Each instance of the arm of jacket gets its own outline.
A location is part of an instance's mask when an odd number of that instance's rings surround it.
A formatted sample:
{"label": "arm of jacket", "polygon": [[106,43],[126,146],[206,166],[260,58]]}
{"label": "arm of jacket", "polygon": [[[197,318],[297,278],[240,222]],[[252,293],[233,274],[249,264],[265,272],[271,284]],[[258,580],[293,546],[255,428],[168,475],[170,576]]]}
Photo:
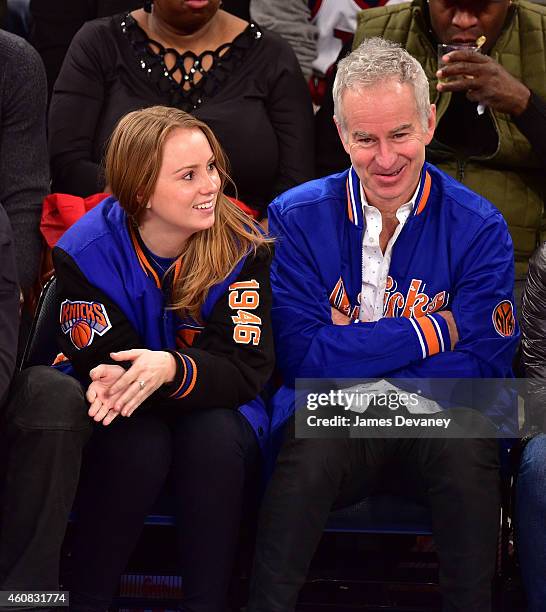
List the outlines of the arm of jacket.
{"label": "arm of jacket", "polygon": [[37,53],[26,41],[2,32],[0,39],[0,50],[3,67],[1,77],[0,184],[0,200],[9,217],[15,242],[15,253],[20,284],[23,289],[29,289],[37,278],[42,245],[39,227],[43,199],[49,191],[49,169],[46,136],[46,80],[43,66]]}
{"label": "arm of jacket", "polygon": [[314,121],[311,96],[295,55],[289,44],[270,32],[268,36],[275,36],[278,49],[275,81],[270,84],[267,102],[267,111],[277,137],[279,150],[278,174],[268,201],[286,190],[314,178]]}
{"label": "arm of jacket", "polygon": [[518,344],[520,335],[513,304],[514,265],[512,241],[505,222],[500,213],[496,212],[481,224],[464,249],[464,255],[456,271],[456,282],[453,288],[453,298],[450,306],[458,329],[459,340],[453,351],[434,355],[421,362],[388,375],[403,378],[502,378],[511,376],[512,363]]}
{"label": "arm of jacket", "polygon": [[344,44],[332,69],[326,77],[326,88],[322,103],[315,116],[315,157],[316,173],[318,177],[341,172],[351,165],[351,161],[343,146],[333,119],[334,112],[333,91],[333,85],[337,72],[337,66],[340,60],[347,56],[351,52],[352,44],[352,38]]}
{"label": "arm of jacket", "polygon": [[[57,332],[58,345],[63,354],[69,359],[79,379],[83,382],[90,383],[89,372],[92,368],[101,363],[116,364],[110,357],[110,353],[135,348],[146,348],[142,340],[125,315],[111,298],[91,284],[80,270],[72,258],[62,248],[56,247],[53,250],[53,259],[57,280],[56,308],[59,315],[58,319],[60,323]],[[95,331],[88,345],[83,348],[78,348],[72,340],[70,328],[63,331],[62,324],[69,316],[63,316],[63,310],[69,302],[81,302],[93,304],[98,304],[99,311],[104,319],[104,313],[108,317],[109,325],[103,325],[107,329],[100,334]]]}
{"label": "arm of jacket", "polygon": [[410,365],[439,350],[450,350],[450,340],[446,321],[438,313],[425,318],[429,325],[438,330],[442,340],[428,344],[422,332],[423,320],[411,318],[384,318],[372,323],[356,323],[348,325],[333,325],[327,290],[323,287],[315,264],[305,253],[305,243],[313,239],[289,221],[286,215],[274,206],[270,208],[270,231],[277,239],[272,270],[273,307],[272,314],[278,363],[287,384],[291,384],[294,378],[322,378],[379,377],[392,370]]}
{"label": "arm of jacket", "polygon": [[[204,329],[193,347],[172,352],[177,362],[177,371],[173,383],[164,386],[157,393],[185,407],[236,407],[257,396],[267,381],[273,368],[273,347],[270,318],[271,296],[268,277],[270,257],[268,253],[260,251],[256,257],[249,256],[232,288],[218,300]],[[91,343],[83,349],[77,349],[68,334],[59,329],[58,336],[60,348],[70,360],[79,376],[88,381],[88,372],[99,363],[115,363],[110,357],[110,352],[136,348],[146,348],[138,333],[112,299],[90,284],[71,258],[57,246],[53,252],[58,281],[57,306],[61,314],[64,300],[100,303],[107,314],[111,327],[102,336],[95,334]],[[252,283],[257,285],[255,299],[257,306],[251,310],[237,307],[238,298],[249,298],[236,283]],[[244,321],[251,319],[258,330],[241,329],[233,319],[240,316]],[[242,309],[248,314],[239,314]]]}
{"label": "arm of jacket", "polygon": [[0,408],[4,403],[15,368],[19,322],[19,295],[12,234],[10,225],[4,209],[0,206],[0,344]]}
{"label": "arm of jacket", "polygon": [[78,195],[84,197],[102,190],[104,183],[99,171],[99,166],[93,159],[93,144],[101,110],[105,95],[107,76],[106,71],[108,67],[105,63],[110,55],[115,56],[115,52],[109,53],[110,37],[100,38],[100,29],[93,21],[84,25],[72,40],[54,88],[49,111],[49,144],[53,191]]}
{"label": "arm of jacket", "polygon": [[528,140],[533,150],[539,159],[543,167],[546,168],[546,102],[531,90],[531,95],[527,109],[518,117],[514,117],[514,121],[517,127]]}
{"label": "arm of jacket", "polygon": [[308,79],[312,73],[312,64],[317,54],[317,43],[318,31],[316,25],[310,23],[311,11],[306,0],[275,2],[275,3],[264,0],[250,0],[249,7],[251,18],[262,26],[281,35],[293,48],[305,78]]}
{"label": "arm of jacket", "polygon": [[523,299],[521,323],[522,331],[522,349],[521,354],[526,376],[529,379],[527,383],[527,396],[525,404],[525,422],[527,428],[546,431],[546,312],[545,308],[546,300],[546,243],[543,243],[535,252],[530,261],[528,274]]}
{"label": "arm of jacket", "polygon": [[192,347],[176,351],[179,364],[176,378],[169,390],[169,396],[188,407],[222,407],[235,408],[255,398],[266,384],[272,372],[274,363],[274,351],[271,324],[271,291],[269,277],[271,254],[268,248],[260,248],[255,256],[249,255],[238,277],[216,303],[203,330]]}

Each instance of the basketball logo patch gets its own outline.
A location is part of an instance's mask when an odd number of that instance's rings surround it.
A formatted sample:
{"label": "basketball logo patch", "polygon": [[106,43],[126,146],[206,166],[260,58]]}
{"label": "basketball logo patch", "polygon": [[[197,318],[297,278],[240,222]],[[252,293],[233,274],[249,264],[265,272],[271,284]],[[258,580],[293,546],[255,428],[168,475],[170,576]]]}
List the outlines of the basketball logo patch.
{"label": "basketball logo patch", "polygon": [[513,335],[515,330],[515,320],[512,303],[508,300],[503,300],[493,309],[492,320],[494,327],[498,334],[504,337],[508,337]]}
{"label": "basketball logo patch", "polygon": [[76,301],[64,300],[61,305],[60,312],[60,322],[63,333],[67,334],[75,347],[79,350],[86,348],[92,343],[95,334],[102,336],[112,327],[105,308],[103,304],[96,302]]}

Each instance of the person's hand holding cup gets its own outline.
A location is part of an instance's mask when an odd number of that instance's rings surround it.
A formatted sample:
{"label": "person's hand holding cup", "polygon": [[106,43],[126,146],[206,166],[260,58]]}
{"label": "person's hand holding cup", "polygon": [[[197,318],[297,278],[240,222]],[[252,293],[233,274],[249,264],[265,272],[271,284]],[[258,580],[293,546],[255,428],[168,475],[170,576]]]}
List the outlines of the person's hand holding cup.
{"label": "person's hand holding cup", "polygon": [[[454,51],[466,51],[479,52],[479,47],[476,45],[471,45],[464,43],[456,43],[444,44],[442,43],[437,45],[438,57],[438,70],[440,70],[448,64],[444,60],[444,56]],[[438,83],[446,83],[455,78],[456,77],[444,77],[438,79]]]}
{"label": "person's hand holding cup", "polygon": [[438,45],[438,70],[436,74],[438,81],[436,87],[439,92],[464,93],[467,99],[477,103],[477,111],[480,115],[484,113],[486,107],[498,112],[505,113],[515,116],[521,115],[528,106],[531,94],[529,89],[490,56],[479,52],[486,41],[486,36],[482,35],[477,38],[474,45],[453,43]]}

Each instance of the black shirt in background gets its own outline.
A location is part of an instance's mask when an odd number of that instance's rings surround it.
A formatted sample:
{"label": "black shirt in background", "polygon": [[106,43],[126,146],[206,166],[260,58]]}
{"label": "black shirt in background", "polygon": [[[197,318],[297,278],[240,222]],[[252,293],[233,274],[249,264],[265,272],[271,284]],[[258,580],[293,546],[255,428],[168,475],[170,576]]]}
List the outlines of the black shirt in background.
{"label": "black shirt in background", "polygon": [[[313,177],[313,119],[310,95],[296,58],[288,43],[275,34],[264,30],[254,39],[243,60],[233,70],[213,97],[203,99],[202,103],[192,114],[209,124],[227,153],[231,166],[231,174],[237,186],[239,198],[248,205],[263,212],[274,196]],[[99,169],[105,144],[119,118],[130,111],[159,104],[176,106],[176,97],[169,91],[163,91],[148,75],[123,28],[124,14],[86,23],[73,40],[55,87],[50,109],[49,125],[50,151],[54,191],[84,196],[101,191],[105,185]]]}
{"label": "black shirt in background", "polygon": [[435,134],[435,139],[440,143],[448,147],[463,158],[470,156],[492,156],[498,148],[498,137],[491,116],[487,110],[480,116],[477,111],[477,103],[469,101],[463,93],[454,93],[451,97],[450,103],[444,115],[438,123]]}
{"label": "black shirt in background", "polygon": [[[109,16],[137,9],[143,7],[143,0],[30,0],[30,12],[32,16],[32,25],[29,40],[39,53],[45,65],[48,82],[48,98],[50,98],[63,61],[73,37],[85,22],[96,18]],[[223,0],[222,7],[226,11],[249,21],[249,0]],[[0,0],[0,20],[5,10],[6,0]]]}

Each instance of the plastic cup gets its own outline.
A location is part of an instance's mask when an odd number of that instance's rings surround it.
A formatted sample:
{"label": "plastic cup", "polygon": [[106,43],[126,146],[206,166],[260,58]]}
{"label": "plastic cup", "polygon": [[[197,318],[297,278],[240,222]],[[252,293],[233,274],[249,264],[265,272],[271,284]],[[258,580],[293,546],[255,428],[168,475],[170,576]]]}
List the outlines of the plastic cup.
{"label": "plastic cup", "polygon": [[[460,50],[464,50],[468,51],[479,52],[479,47],[472,45],[465,44],[459,43],[454,43],[452,44],[438,44],[437,48],[438,56],[438,70],[447,65],[446,63],[442,61],[442,57],[447,54],[453,51]],[[448,78],[439,79],[439,83],[445,83],[454,78],[446,77]]]}

